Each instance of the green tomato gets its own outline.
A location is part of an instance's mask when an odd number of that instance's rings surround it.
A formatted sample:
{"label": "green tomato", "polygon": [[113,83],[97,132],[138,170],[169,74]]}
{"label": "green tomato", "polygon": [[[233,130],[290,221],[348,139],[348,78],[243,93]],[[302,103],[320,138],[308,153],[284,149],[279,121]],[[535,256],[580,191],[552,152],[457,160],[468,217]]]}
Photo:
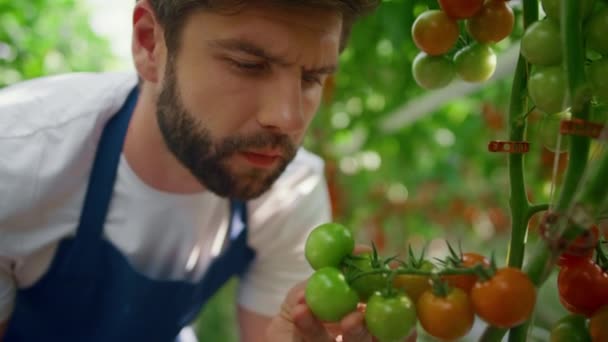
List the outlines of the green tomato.
{"label": "green tomato", "polygon": [[588,72],[589,79],[593,89],[593,92],[597,100],[606,104],[608,104],[608,57],[604,57],[604,58],[593,62],[589,67]]}
{"label": "green tomato", "polygon": [[348,314],[356,310],[359,299],[358,295],[355,290],[349,286],[344,276],[338,269],[331,267],[327,267],[316,270],[308,280],[305,291],[305,300],[313,315],[322,321],[329,322],[335,322],[339,321]]}
{"label": "green tomato", "polygon": [[[541,0],[542,7],[547,17],[551,18],[559,22],[561,15],[560,10],[561,12],[561,0]],[[592,10],[594,6],[594,0],[578,0],[582,2],[582,12],[585,19],[590,15]]]}
{"label": "green tomato", "polygon": [[456,52],[454,59],[455,70],[458,76],[462,79],[468,82],[483,82],[488,80],[493,74],[495,70],[497,61],[497,56],[489,45],[473,43]]}
{"label": "green tomato", "polygon": [[338,267],[344,257],[352,253],[354,249],[355,243],[352,232],[346,227],[337,223],[324,223],[313,229],[307,238],[305,245],[305,256],[312,268],[316,270],[325,267]]}
{"label": "green tomato", "polygon": [[591,342],[591,338],[586,323],[586,319],[584,316],[576,315],[567,315],[559,320],[553,327],[551,331],[550,338],[550,342]]}
{"label": "green tomato", "polygon": [[375,292],[370,298],[366,307],[365,318],[366,326],[371,334],[382,342],[387,341],[402,341],[416,327],[417,319],[415,306],[411,300],[406,296],[402,294],[387,297]]}
{"label": "green tomato", "polygon": [[535,22],[526,29],[521,41],[521,53],[526,59],[531,64],[544,66],[560,64],[562,60],[562,53],[560,31],[559,24],[549,19]]}
{"label": "green tomato", "polygon": [[557,147],[557,139],[560,134],[561,120],[567,120],[571,118],[571,114],[568,110],[560,113],[544,114],[544,115],[540,125],[540,139],[542,144],[549,150],[553,152],[564,152],[569,148],[570,139],[568,135],[562,135],[559,150]]}
{"label": "green tomato", "polygon": [[528,83],[528,92],[537,109],[549,114],[561,112],[568,106],[565,102],[567,93],[566,86],[566,79],[565,72],[561,66],[550,66],[548,67],[540,67],[532,73]]}
{"label": "green tomato", "polygon": [[429,90],[442,88],[451,83],[454,77],[454,70],[452,62],[444,56],[431,56],[423,52],[420,52],[413,61],[412,68],[413,77],[418,85],[423,88]]}
{"label": "green tomato", "polygon": [[[357,279],[351,283],[351,287],[358,293],[361,301],[364,302],[374,293],[387,287],[388,277],[384,274],[379,274],[375,275],[368,275]],[[374,265],[373,262],[371,253],[363,253],[353,260],[353,266],[348,266],[346,270],[347,274],[354,275],[361,272],[365,272],[377,269],[389,269],[384,265]]]}
{"label": "green tomato", "polygon": [[606,36],[608,33],[608,8],[602,8],[591,16],[585,27],[585,36],[587,44],[587,48],[591,49],[603,55],[608,55],[608,39]]}

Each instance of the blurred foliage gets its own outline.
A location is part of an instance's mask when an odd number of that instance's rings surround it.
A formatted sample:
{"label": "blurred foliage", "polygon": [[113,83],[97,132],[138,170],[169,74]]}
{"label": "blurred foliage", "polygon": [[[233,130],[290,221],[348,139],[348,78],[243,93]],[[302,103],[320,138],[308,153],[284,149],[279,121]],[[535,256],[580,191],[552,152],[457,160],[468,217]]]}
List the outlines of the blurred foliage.
{"label": "blurred foliage", "polygon": [[0,87],[23,80],[45,75],[49,75],[72,71],[100,71],[111,61],[110,45],[106,40],[96,35],[90,27],[87,9],[82,1],[74,0],[32,0],[22,1],[0,0]]}
{"label": "blurred foliage", "polygon": [[[323,104],[311,127],[305,146],[324,157],[327,163],[327,175],[335,219],[353,228],[362,242],[373,241],[386,254],[400,253],[410,244],[419,249],[426,244],[439,253],[445,248],[444,240],[461,241],[463,248],[489,254],[493,249],[500,264],[506,255],[509,229],[509,187],[506,155],[489,153],[486,146],[490,140],[507,139],[506,117],[512,76],[485,85],[477,91],[452,100],[436,97],[437,108],[406,124],[386,130],[381,124],[416,100],[434,93],[420,89],[412,77],[411,64],[418,51],[409,36],[413,20],[424,10],[438,7],[435,0],[385,0],[375,14],[362,20],[354,29],[350,44],[341,57],[340,72],[326,84]],[[113,62],[108,42],[96,35],[90,28],[86,9],[80,0],[38,0],[18,1],[0,0],[0,86],[39,76],[71,71],[101,71]],[[532,149],[526,158],[525,169],[531,202],[545,202],[549,200],[554,155],[539,142],[543,127],[540,113],[531,112],[528,134]],[[234,292],[236,281],[231,281],[206,307],[195,325],[201,341],[236,341]],[[555,296],[555,281],[542,292],[543,298],[536,323],[545,326],[556,319],[562,310]],[[494,47],[499,56],[522,36],[520,2],[512,1],[517,20],[512,36]],[[567,155],[561,155],[560,164],[565,166]],[[528,239],[535,238],[534,229]]]}
{"label": "blurred foliage", "polygon": [[[349,46],[342,55],[339,73],[326,91],[326,101],[312,127],[306,146],[323,155],[328,164],[328,174],[336,218],[358,231],[362,241],[371,238],[391,251],[402,251],[410,241],[427,241],[435,237],[462,237],[464,243],[490,239],[508,233],[508,181],[506,155],[490,154],[486,146],[490,140],[507,138],[506,123],[511,77],[488,84],[479,91],[448,101],[437,97],[438,108],[401,127],[391,127],[390,132],[382,128],[383,121],[397,113],[413,101],[433,93],[420,88],[412,77],[411,64],[418,51],[411,38],[410,30],[415,17],[426,9],[438,7],[435,0],[413,1],[385,1],[375,15],[364,19],[355,29]],[[547,174],[541,161],[542,147],[533,143],[527,166],[532,194],[538,199],[546,199],[545,183]],[[521,37],[520,8],[514,6],[518,22],[512,36],[494,47],[498,55]],[[538,127],[532,126],[531,133]]]}

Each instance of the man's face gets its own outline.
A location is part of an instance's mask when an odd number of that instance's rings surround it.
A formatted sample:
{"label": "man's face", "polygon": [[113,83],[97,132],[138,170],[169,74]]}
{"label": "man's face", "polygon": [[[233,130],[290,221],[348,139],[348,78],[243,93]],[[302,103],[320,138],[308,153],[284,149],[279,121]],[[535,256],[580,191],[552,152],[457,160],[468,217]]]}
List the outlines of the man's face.
{"label": "man's face", "polygon": [[204,186],[219,195],[245,199],[257,197],[269,188],[293,158],[320,103],[323,84],[328,74],[334,70],[338,59],[342,20],[338,14],[315,10],[291,10],[257,6],[229,15],[198,11],[189,18],[183,29],[179,51],[169,55],[157,104],[157,119],[167,146]]}

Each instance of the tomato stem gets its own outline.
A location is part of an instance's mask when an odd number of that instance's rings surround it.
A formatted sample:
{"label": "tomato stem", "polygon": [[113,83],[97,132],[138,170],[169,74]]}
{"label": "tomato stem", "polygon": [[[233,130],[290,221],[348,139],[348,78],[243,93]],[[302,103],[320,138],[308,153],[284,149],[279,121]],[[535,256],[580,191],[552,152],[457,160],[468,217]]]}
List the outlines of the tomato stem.
{"label": "tomato stem", "polygon": [[[568,94],[572,104],[571,111],[574,118],[585,120],[589,118],[590,100],[590,91],[586,81],[586,73],[584,68],[585,58],[585,49],[583,45],[582,24],[582,8],[580,1],[560,0],[561,11],[560,15],[562,48],[567,82]],[[569,212],[587,164],[590,142],[588,137],[578,136],[571,136],[568,164],[560,195],[555,208],[557,212]],[[545,250],[536,250],[530,263],[526,268],[528,274],[535,285],[540,286],[547,278],[554,264],[556,257],[555,251],[551,251],[544,243],[536,246],[536,248]],[[510,330],[509,341],[525,341],[530,322],[527,322]],[[567,218],[561,217],[560,226],[569,222]],[[531,0],[527,2],[536,2],[535,0]],[[524,11],[528,10],[524,6]]]}
{"label": "tomato stem", "polygon": [[393,270],[387,269],[378,269],[362,272],[358,272],[347,281],[351,283],[363,277],[374,275],[384,274],[390,276],[391,274],[398,275],[402,274],[428,276],[431,277],[435,275],[439,276],[458,275],[469,275],[486,276],[491,277],[492,273],[488,273],[489,269],[485,269],[482,264],[478,264],[473,267],[461,268],[448,268],[437,271],[427,271],[415,268],[407,267],[401,267]]}
{"label": "tomato stem", "polygon": [[528,219],[528,220],[534,215],[539,212],[546,211],[549,209],[549,204],[538,204],[536,205],[532,205],[528,207],[528,212],[527,210],[526,216]]}
{"label": "tomato stem", "polygon": [[392,286],[394,281],[394,279],[397,274],[394,270],[392,271],[391,271],[388,277],[387,284],[385,292],[386,292],[387,296],[393,296],[396,292],[395,288]]}
{"label": "tomato stem", "polygon": [[445,297],[449,294],[450,290],[450,288],[446,281],[443,281],[436,273],[431,276],[432,284],[432,291],[435,296],[440,297]]}
{"label": "tomato stem", "polygon": [[[525,183],[523,154],[510,154],[508,158],[508,165],[510,185],[510,197],[509,201],[511,212],[511,235],[507,258],[508,266],[521,268],[524,260],[525,244],[525,238],[528,222],[531,215],[530,204],[527,197],[527,192]],[[527,86],[530,66],[520,52],[513,81],[508,115],[509,127],[509,137],[511,141],[524,141],[527,125],[526,120],[521,120],[522,114],[528,113],[528,103]],[[523,21],[524,31],[539,18],[539,0],[523,0]],[[481,339],[483,341],[501,341],[507,330],[489,326],[484,333]]]}

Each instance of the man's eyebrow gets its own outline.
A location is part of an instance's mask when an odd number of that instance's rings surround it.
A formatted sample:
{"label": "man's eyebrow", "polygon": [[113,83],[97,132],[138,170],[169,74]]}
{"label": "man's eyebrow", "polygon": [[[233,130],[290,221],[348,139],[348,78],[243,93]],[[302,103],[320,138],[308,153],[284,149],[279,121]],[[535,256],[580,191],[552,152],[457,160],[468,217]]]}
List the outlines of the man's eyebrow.
{"label": "man's eyebrow", "polygon": [[304,69],[304,72],[314,74],[332,74],[336,73],[338,68],[337,65],[330,65],[321,67],[318,68]]}
{"label": "man's eyebrow", "polygon": [[[213,47],[231,51],[241,52],[264,59],[270,63],[289,67],[290,63],[280,56],[274,55],[263,49],[263,48],[252,42],[244,39],[239,39],[233,38],[231,39],[225,39],[211,40],[208,44]],[[337,72],[337,65],[322,66],[324,67],[306,69],[304,68],[303,72],[314,74],[332,74]]]}
{"label": "man's eyebrow", "polygon": [[220,48],[226,50],[242,52],[248,54],[264,59],[271,63],[281,65],[288,65],[287,61],[283,58],[279,56],[270,53],[254,43],[243,39],[220,39],[216,40],[211,40],[208,44],[213,47]]}

